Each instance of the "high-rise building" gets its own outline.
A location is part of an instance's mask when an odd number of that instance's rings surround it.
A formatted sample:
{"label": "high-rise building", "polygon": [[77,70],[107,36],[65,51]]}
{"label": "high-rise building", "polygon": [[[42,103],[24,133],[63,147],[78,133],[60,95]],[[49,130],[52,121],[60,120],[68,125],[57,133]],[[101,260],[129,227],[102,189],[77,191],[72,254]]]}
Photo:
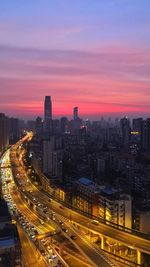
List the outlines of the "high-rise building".
{"label": "high-rise building", "polygon": [[6,114],[0,113],[0,156],[1,154],[5,149],[8,146],[9,142],[9,120],[7,116],[4,115]]}
{"label": "high-rise building", "polygon": [[35,129],[37,138],[40,139],[42,138],[43,130],[43,123],[42,118],[38,117],[37,117],[35,123]]}
{"label": "high-rise building", "polygon": [[44,107],[44,130],[45,138],[48,139],[49,139],[49,138],[52,133],[52,105],[51,96],[45,96]]}
{"label": "high-rise building", "polygon": [[45,96],[44,109],[44,121],[49,120],[53,119],[52,118],[52,105],[51,96]]}
{"label": "high-rise building", "polygon": [[73,110],[73,119],[76,120],[78,119],[78,107],[74,107]]}
{"label": "high-rise building", "polygon": [[61,133],[65,133],[65,132],[67,129],[68,124],[68,120],[67,117],[62,117],[60,120],[60,127]]}
{"label": "high-rise building", "polygon": [[79,127],[82,126],[82,119],[79,118],[78,113],[78,107],[74,107],[73,110],[73,122],[72,120],[73,131],[77,131],[81,128]]}
{"label": "high-rise building", "polygon": [[134,118],[132,122],[132,131],[141,133],[142,132],[143,118]]}
{"label": "high-rise building", "polygon": [[132,121],[132,125],[131,140],[131,152],[133,153],[137,153],[137,149],[138,150],[142,148],[142,134],[143,122],[143,118],[134,118]]}
{"label": "high-rise building", "polygon": [[144,151],[149,152],[150,152],[150,118],[147,118],[147,119],[143,121],[142,134],[142,147]]}
{"label": "high-rise building", "polygon": [[123,145],[129,145],[131,134],[130,122],[129,118],[125,117],[121,119],[120,122],[121,133],[122,141]]}
{"label": "high-rise building", "polygon": [[53,136],[51,136],[50,140],[44,140],[43,143],[43,172],[47,175],[51,177],[55,177],[59,179],[60,181],[62,178],[62,155],[63,157],[62,148],[61,139],[58,138],[58,139]]}
{"label": "high-rise building", "polygon": [[9,118],[9,133],[10,143],[15,143],[20,137],[20,126],[19,119],[15,118]]}

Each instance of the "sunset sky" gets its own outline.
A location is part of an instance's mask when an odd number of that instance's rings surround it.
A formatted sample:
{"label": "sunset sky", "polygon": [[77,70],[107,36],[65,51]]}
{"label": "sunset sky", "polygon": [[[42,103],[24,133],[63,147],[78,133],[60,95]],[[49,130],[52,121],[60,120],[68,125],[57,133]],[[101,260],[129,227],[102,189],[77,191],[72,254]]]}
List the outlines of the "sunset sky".
{"label": "sunset sky", "polygon": [[84,118],[88,117],[93,119],[97,119],[103,116],[122,116],[126,115],[134,117],[141,116],[150,117],[150,0],[30,0],[5,0],[0,2],[0,112],[3,112],[10,116],[17,116],[25,118],[32,118],[38,115],[43,116],[43,104],[45,95],[51,95],[53,102],[53,113],[54,117],[58,117],[72,114],[72,110],[74,106],[78,106],[80,114]]}

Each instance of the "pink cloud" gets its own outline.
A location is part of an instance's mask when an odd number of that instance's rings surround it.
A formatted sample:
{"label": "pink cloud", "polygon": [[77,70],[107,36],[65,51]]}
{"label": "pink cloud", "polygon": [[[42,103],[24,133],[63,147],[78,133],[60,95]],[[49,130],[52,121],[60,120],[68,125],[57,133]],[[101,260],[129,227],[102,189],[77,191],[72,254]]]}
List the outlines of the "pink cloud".
{"label": "pink cloud", "polygon": [[133,51],[129,53],[109,51],[106,53],[99,53],[76,51],[50,50],[44,50],[24,48],[19,48],[0,46],[0,57],[1,61],[0,76],[0,105],[1,109],[9,113],[13,112],[17,114],[28,115],[39,114],[43,114],[43,100],[45,95],[51,95],[54,101],[54,115],[62,114],[63,115],[72,113],[72,107],[79,104],[81,112],[84,116],[90,110],[91,114],[110,113],[123,113],[149,112],[150,92],[149,94],[150,82],[150,55]]}

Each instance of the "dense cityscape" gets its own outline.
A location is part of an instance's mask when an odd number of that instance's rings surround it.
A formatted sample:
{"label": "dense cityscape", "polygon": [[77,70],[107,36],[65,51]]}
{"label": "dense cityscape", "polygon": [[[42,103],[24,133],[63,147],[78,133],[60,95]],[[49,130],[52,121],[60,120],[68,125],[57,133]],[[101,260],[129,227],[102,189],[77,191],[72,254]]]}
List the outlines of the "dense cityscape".
{"label": "dense cityscape", "polygon": [[[59,119],[53,119],[52,96],[45,96],[43,118],[38,117],[34,120],[24,121],[17,118],[11,118],[0,112],[0,144],[1,166],[1,188],[0,221],[1,229],[0,233],[1,261],[2,266],[34,266],[33,261],[40,266],[141,266],[149,266],[149,262],[150,204],[150,170],[150,119],[137,118],[131,119],[127,117],[112,119],[101,119],[96,121],[84,120],[80,118],[78,106],[74,107],[71,121],[66,116]],[[28,250],[23,244],[27,242],[35,245],[32,249],[35,256],[30,259]]]}
{"label": "dense cityscape", "polygon": [[5,0],[0,2],[0,267],[150,267],[150,0],[102,0],[35,0]]}

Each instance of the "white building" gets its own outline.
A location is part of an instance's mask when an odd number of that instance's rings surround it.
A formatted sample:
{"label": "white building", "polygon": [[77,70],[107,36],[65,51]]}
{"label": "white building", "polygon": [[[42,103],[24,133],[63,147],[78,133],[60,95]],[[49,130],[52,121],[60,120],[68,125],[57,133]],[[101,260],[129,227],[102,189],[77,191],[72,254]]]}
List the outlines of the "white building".
{"label": "white building", "polygon": [[108,221],[110,221],[116,224],[120,225],[124,227],[131,228],[132,226],[132,200],[130,195],[122,194],[119,193],[113,189],[109,188],[110,189],[106,188],[99,194],[99,216],[104,219]]}

